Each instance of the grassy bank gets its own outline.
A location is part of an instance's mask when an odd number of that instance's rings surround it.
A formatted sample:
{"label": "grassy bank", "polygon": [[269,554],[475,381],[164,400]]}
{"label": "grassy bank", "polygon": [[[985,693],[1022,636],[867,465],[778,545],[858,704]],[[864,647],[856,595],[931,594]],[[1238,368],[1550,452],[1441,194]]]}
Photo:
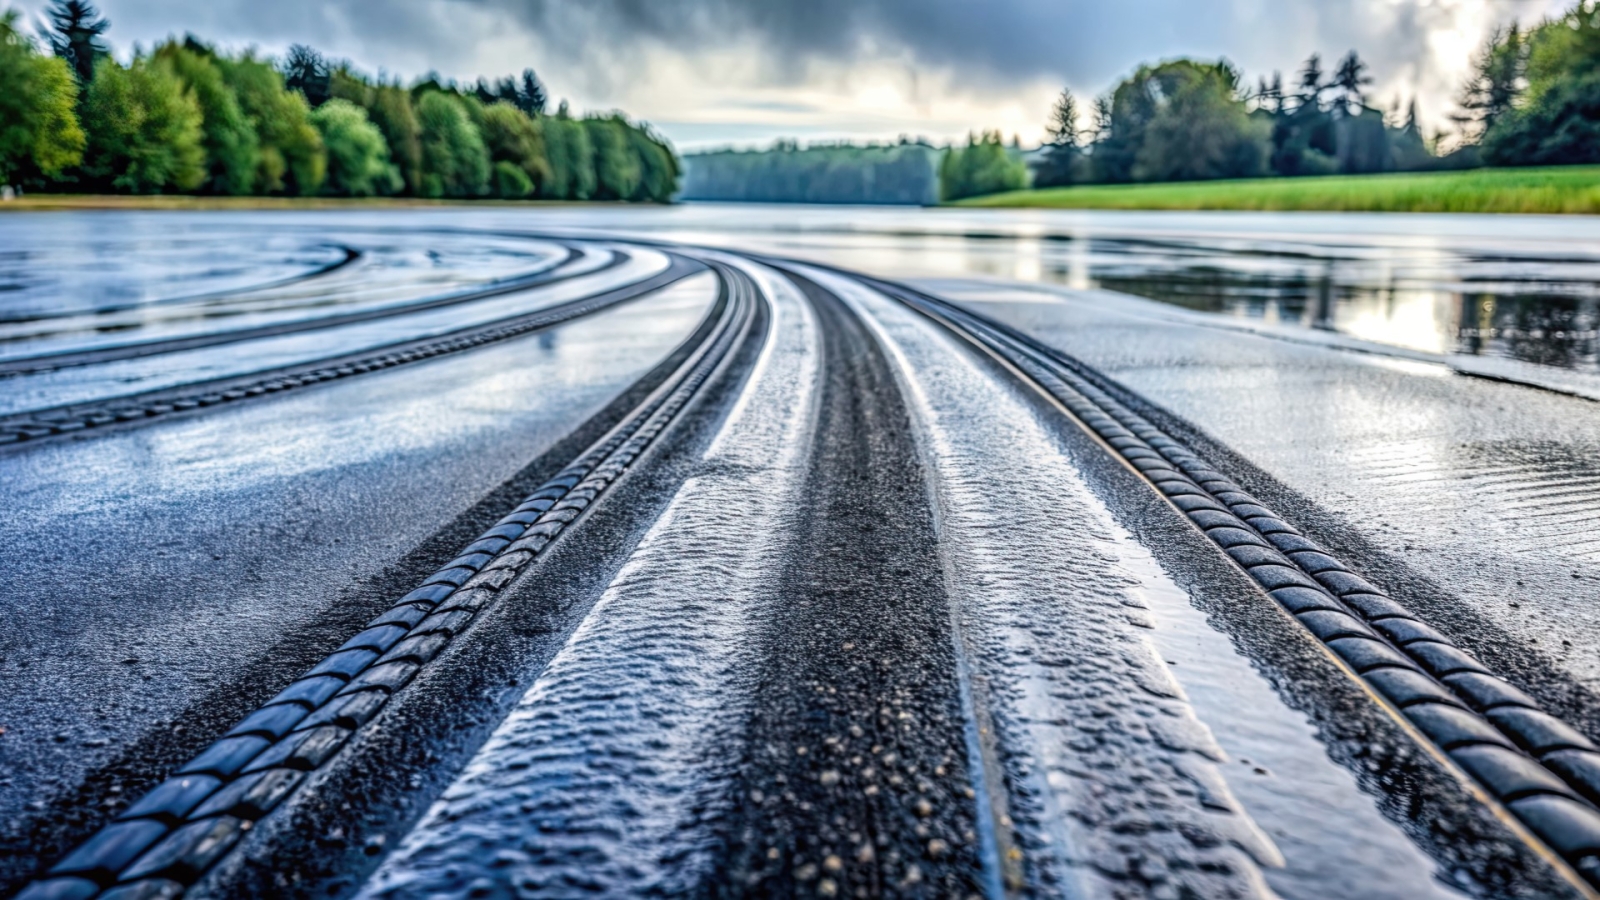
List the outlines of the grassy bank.
{"label": "grassy bank", "polygon": [[645,205],[587,201],[570,201],[434,200],[404,197],[372,198],[151,195],[96,195],[28,194],[8,202],[0,202],[0,213],[11,212],[61,210],[173,210],[177,211],[224,210],[406,209],[415,208],[527,208],[601,205],[616,206]]}
{"label": "grassy bank", "polygon": [[1096,185],[1011,192],[964,200],[956,205],[975,207],[1140,210],[1236,210],[1600,214],[1600,166],[1516,169],[1486,169],[1466,171],[1127,185]]}

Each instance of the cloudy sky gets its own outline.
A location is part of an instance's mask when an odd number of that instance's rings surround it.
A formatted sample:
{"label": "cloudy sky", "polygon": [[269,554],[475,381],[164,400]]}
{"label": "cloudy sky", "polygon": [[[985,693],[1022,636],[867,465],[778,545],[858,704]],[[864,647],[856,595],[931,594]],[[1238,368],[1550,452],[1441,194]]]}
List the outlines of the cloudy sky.
{"label": "cloudy sky", "polygon": [[[618,108],[652,122],[681,148],[762,144],[776,137],[890,139],[904,133],[944,140],[984,127],[1038,141],[1053,96],[1064,84],[1085,99],[1103,91],[1141,62],[1177,56],[1228,57],[1252,80],[1277,68],[1291,74],[1312,51],[1333,59],[1354,47],[1371,63],[1379,103],[1419,96],[1427,120],[1445,126],[1451,100],[1478,44],[1495,23],[1536,20],[1567,5],[1565,0],[268,0],[99,0],[119,56],[173,33],[191,32],[229,47],[257,46],[270,54],[301,41],[367,70],[410,78],[431,70],[463,80],[535,67],[555,98],[568,98],[576,110]],[[8,1],[33,18],[46,0]]]}

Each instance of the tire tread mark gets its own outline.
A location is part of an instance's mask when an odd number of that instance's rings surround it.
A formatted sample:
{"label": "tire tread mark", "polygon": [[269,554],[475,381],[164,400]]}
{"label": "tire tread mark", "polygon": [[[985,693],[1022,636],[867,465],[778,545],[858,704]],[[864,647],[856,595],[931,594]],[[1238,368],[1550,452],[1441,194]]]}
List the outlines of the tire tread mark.
{"label": "tire tread mark", "polygon": [[191,384],[151,392],[0,417],[0,448],[122,423],[137,422],[299,388],[430,359],[513,338],[590,315],[658,290],[703,270],[702,264],[676,255],[668,269],[642,281],[532,312],[426,339],[412,340],[241,377]]}
{"label": "tire tread mark", "polygon": [[1593,887],[1600,882],[1600,748],[1444,637],[1301,533],[1179,441],[1172,438],[1100,386],[1115,383],[1079,361],[964,308],[893,283],[864,278],[871,285],[1001,356],[1050,394],[1240,565],[1267,594],[1324,644]]}
{"label": "tire tread mark", "polygon": [[254,825],[284,801],[310,773],[326,762],[490,603],[509,584],[622,476],[696,395],[737,342],[756,300],[754,284],[739,271],[713,262],[722,286],[715,309],[716,327],[673,376],[612,431],[550,479],[452,560],[316,665],[54,865],[45,877],[24,888],[17,900],[69,897],[84,900],[109,891],[143,896],[177,896],[223,859]]}

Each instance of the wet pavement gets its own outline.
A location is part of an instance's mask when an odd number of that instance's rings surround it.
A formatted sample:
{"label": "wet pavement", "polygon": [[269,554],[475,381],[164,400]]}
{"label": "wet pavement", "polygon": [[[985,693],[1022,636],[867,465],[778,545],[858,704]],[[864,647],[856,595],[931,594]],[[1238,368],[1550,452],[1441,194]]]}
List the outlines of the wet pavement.
{"label": "wet pavement", "polygon": [[[1582,897],[1600,885],[1600,730],[1600,527],[1595,302],[1600,291],[1600,224],[1532,218],[980,213],[695,205],[661,210],[419,211],[407,225],[375,214],[53,215],[0,264],[0,357],[147,344],[158,351],[0,377],[0,405],[14,415],[241,376],[485,328],[660,277],[688,257],[712,267],[616,305],[400,367],[151,420],[21,436],[1,451],[0,574],[0,791],[5,891],[56,868],[25,896],[95,896],[115,884],[164,896],[561,896]],[[1134,407],[1170,441],[1221,470],[1177,489],[1153,450],[1128,451],[1110,418],[1066,403],[1032,362],[851,269],[907,282],[1000,324]],[[558,474],[593,445],[606,480]],[[1360,635],[1395,658],[1372,669],[1348,655]],[[1260,563],[1303,535],[1318,551]],[[1400,672],[1403,654],[1458,666]],[[236,330],[226,344],[165,345]],[[218,242],[253,248],[222,266]],[[192,780],[213,799],[176,800]]]}

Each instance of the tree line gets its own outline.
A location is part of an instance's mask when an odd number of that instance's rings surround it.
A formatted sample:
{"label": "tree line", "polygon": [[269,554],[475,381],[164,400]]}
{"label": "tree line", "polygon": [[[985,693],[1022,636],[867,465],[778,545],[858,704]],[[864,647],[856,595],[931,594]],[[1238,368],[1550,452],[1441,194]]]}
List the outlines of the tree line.
{"label": "tree line", "polygon": [[283,60],[224,52],[189,35],[134,54],[126,66],[111,56],[105,37],[109,24],[87,0],[57,0],[47,14],[48,53],[22,32],[16,11],[0,14],[0,183],[33,190],[232,195],[383,196],[667,202],[677,190],[681,164],[669,144],[646,124],[632,122],[620,113],[574,117],[564,101],[549,114],[545,89],[534,72],[466,86],[431,75],[411,85],[371,78],[304,46],[294,46]]}
{"label": "tree line", "polygon": [[1207,62],[1182,59],[1144,66],[1093,103],[1093,128],[1082,132],[1077,101],[1070,91],[1063,91],[1053,108],[1046,145],[1034,166],[1034,186],[1044,187],[1086,183],[1125,183],[1408,171],[1477,165],[1475,153],[1439,157],[1421,129],[1414,100],[1402,116],[1372,107],[1366,91],[1371,82],[1366,63],[1352,50],[1331,73],[1325,70],[1320,55],[1311,55],[1291,86],[1278,73],[1247,88],[1240,71],[1227,61]]}
{"label": "tree line", "polygon": [[843,204],[929,204],[939,199],[935,165],[940,152],[926,142],[903,138],[896,144],[853,145],[844,143],[816,144],[803,148],[794,140],[779,140],[768,150],[717,150],[686,155],[683,198],[690,200]]}
{"label": "tree line", "polygon": [[[1458,146],[1447,154],[1439,151],[1445,134],[1424,135],[1415,102],[1385,112],[1371,104],[1369,68],[1354,50],[1330,70],[1313,54],[1289,83],[1278,72],[1250,86],[1232,63],[1181,59],[1143,66],[1092,103],[1090,128],[1081,130],[1079,102],[1068,89],[1060,94],[1050,117],[1047,140],[1030,165],[1033,186],[1367,173],[1480,167],[1600,163],[1600,9],[1595,0],[1581,0],[1571,9],[1524,32],[1514,25],[1491,34],[1460,97]],[[1015,150],[1001,157],[998,135],[984,135],[950,151],[941,172],[942,196],[948,199],[1015,188],[1022,154]]]}

